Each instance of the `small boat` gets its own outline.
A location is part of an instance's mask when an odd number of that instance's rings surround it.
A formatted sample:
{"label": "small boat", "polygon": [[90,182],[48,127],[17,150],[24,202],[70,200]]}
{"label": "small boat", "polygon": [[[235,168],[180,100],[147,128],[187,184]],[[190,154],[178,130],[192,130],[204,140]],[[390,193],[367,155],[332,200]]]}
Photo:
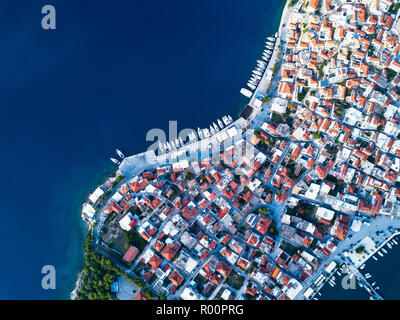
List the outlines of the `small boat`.
{"label": "small boat", "polygon": [[118,160],[114,158],[110,158],[111,161],[116,164],[120,164],[120,160],[119,162]]}
{"label": "small boat", "polygon": [[383,257],[383,255],[380,251],[376,252],[382,257]]}
{"label": "small boat", "polygon": [[223,116],[222,119],[222,120],[227,127],[229,124],[229,120],[227,116]]}
{"label": "small boat", "polygon": [[217,119],[217,122],[221,130],[222,128],[223,130],[224,126],[221,120],[219,119]]}
{"label": "small boat", "polygon": [[170,152],[172,149],[172,147],[170,143],[169,142],[165,143],[167,144],[167,147]]}
{"label": "small boat", "polygon": [[372,286],[376,285],[376,282],[374,282],[370,285]]}
{"label": "small boat", "polygon": [[182,147],[184,144],[183,139],[180,137],[179,136],[179,141]]}
{"label": "small boat", "polygon": [[256,86],[250,83],[247,84],[247,85],[250,89],[255,90],[256,88]]}
{"label": "small boat", "polygon": [[267,40],[274,42],[275,42],[275,38],[271,37],[267,37]]}
{"label": "small boat", "polygon": [[210,125],[209,129],[210,128],[209,130],[212,137],[213,134],[214,136],[216,132],[215,132],[214,128]]}
{"label": "small boat", "polygon": [[397,246],[398,242],[394,239],[393,240],[393,241]]}
{"label": "small boat", "polygon": [[116,149],[116,152],[121,159],[123,159],[125,157],[123,153],[118,149]]}
{"label": "small boat", "polygon": [[376,261],[378,261],[378,259],[374,256],[371,257]]}
{"label": "small boat", "polygon": [[206,138],[210,137],[210,133],[208,129],[206,128],[204,129],[203,130],[203,134],[205,138]]}
{"label": "small boat", "polygon": [[158,147],[161,152],[164,152],[165,151],[162,143],[159,142],[159,143]]}
{"label": "small boat", "polygon": [[214,128],[215,131],[218,132],[219,132],[220,129],[218,127],[216,123],[215,125],[214,121],[212,124]]}
{"label": "small boat", "polygon": [[233,118],[229,115],[227,116],[229,120],[229,123],[232,123],[233,122]]}
{"label": "small boat", "polygon": [[387,250],[386,250],[383,248],[381,248],[384,253],[387,254],[388,253]]}
{"label": "small boat", "polygon": [[392,249],[392,246],[388,241],[387,246],[389,249]]}
{"label": "small boat", "polygon": [[198,135],[200,139],[203,139],[203,134],[201,130],[199,129],[201,128],[197,128]]}
{"label": "small boat", "polygon": [[174,141],[176,146],[179,147],[180,147],[180,143],[178,139],[176,138],[175,137],[175,141]]}
{"label": "small boat", "polygon": [[176,149],[177,148],[174,142],[172,140],[170,143],[172,147],[172,149]]}

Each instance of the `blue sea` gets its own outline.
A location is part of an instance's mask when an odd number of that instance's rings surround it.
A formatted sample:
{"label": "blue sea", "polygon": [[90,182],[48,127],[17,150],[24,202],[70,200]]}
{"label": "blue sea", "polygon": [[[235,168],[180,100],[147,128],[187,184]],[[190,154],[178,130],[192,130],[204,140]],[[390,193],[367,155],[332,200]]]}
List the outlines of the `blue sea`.
{"label": "blue sea", "polygon": [[[285,0],[213,0],[93,1],[64,1],[10,0],[0,2],[0,56],[1,154],[0,249],[2,257],[0,267],[0,299],[69,299],[69,293],[74,287],[78,271],[82,267],[85,227],[80,219],[80,209],[86,195],[116,169],[109,159],[117,147],[128,155],[144,151],[152,143],[146,140],[146,133],[153,128],[167,129],[169,120],[178,120],[178,129],[204,127],[226,114],[236,117],[247,101],[238,91],[244,86],[263,49],[265,38],[277,31]],[[41,26],[41,9],[46,3],[56,7],[56,30],[43,30]],[[53,265],[56,269],[56,290],[43,290],[41,286],[41,270],[44,265]]]}
{"label": "blue sea", "polygon": [[[369,283],[382,298],[386,300],[399,300],[400,298],[399,286],[400,280],[400,275],[398,271],[400,267],[400,237],[395,235],[394,239],[398,242],[397,246],[391,239],[391,247],[388,247],[387,244],[383,247],[387,253],[384,253],[382,249],[380,251],[383,255],[383,257],[376,253],[374,255],[378,260],[371,258],[366,261],[364,267],[358,270],[365,276],[369,274],[369,278],[365,277]],[[333,288],[327,283],[315,297],[321,300],[368,300],[370,296],[365,287],[361,287],[357,284],[355,289],[342,289],[341,282],[346,273],[342,273],[340,277],[336,272],[335,274],[336,280],[336,284]]]}

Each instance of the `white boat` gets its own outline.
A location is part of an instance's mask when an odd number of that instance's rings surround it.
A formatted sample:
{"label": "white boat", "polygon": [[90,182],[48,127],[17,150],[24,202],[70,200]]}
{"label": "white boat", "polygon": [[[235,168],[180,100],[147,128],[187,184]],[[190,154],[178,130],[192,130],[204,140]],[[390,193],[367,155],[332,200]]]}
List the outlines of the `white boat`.
{"label": "white boat", "polygon": [[197,132],[198,132],[199,139],[203,139],[203,134],[200,128],[197,128]]}
{"label": "white boat", "polygon": [[370,285],[372,286],[376,285],[376,282],[374,282]]}
{"label": "white boat", "polygon": [[174,142],[172,141],[170,142],[172,149],[176,149],[176,146]]}
{"label": "white boat", "polygon": [[222,129],[224,128],[224,125],[220,119],[217,119],[217,122],[221,130]]}
{"label": "white boat", "polygon": [[247,84],[247,85],[250,89],[255,90],[256,88],[256,86],[250,83]]}
{"label": "white boat", "polygon": [[183,139],[180,137],[179,136],[179,141],[182,147],[184,144]]}
{"label": "white boat", "polygon": [[158,147],[161,152],[164,152],[165,151],[162,143],[159,142],[159,143]]}
{"label": "white boat", "polygon": [[121,159],[123,159],[125,157],[123,153],[118,149],[116,149],[116,152]]}
{"label": "white boat", "polygon": [[208,129],[206,128],[204,129],[203,130],[203,134],[205,138],[206,138],[210,137],[210,133]]}
{"label": "white boat", "polygon": [[216,132],[215,132],[214,128],[210,125],[209,129],[210,128],[209,130],[211,135],[211,136],[215,135]]}
{"label": "white boat", "polygon": [[272,42],[275,42],[275,38],[271,37],[267,37],[267,41],[268,40]]}
{"label": "white boat", "polygon": [[257,63],[264,65],[266,65],[266,63],[265,62],[261,60],[257,60]]}
{"label": "white boat", "polygon": [[388,253],[387,250],[386,250],[383,248],[381,248],[384,253],[387,254]]}
{"label": "white boat", "polygon": [[222,119],[222,120],[227,127],[229,124],[229,120],[227,116],[223,116]]}
{"label": "white boat", "polygon": [[174,141],[176,146],[179,147],[180,147],[180,143],[178,139],[176,138],[175,137],[175,141]]}
{"label": "white boat", "polygon": [[220,130],[217,125],[217,124],[213,122],[212,124],[216,132],[219,132]]}
{"label": "white boat", "polygon": [[116,164],[120,164],[120,160],[119,162],[118,160],[114,158],[110,158],[111,161]]}
{"label": "white boat", "polygon": [[[240,91],[240,93],[248,98],[250,98],[252,96],[252,92],[247,89],[243,88]],[[251,89],[250,85],[252,85],[254,88],[255,90],[255,86],[251,84],[249,85],[249,83],[247,84]]]}
{"label": "white boat", "polygon": [[393,240],[393,241],[397,246],[398,242],[394,239]]}
{"label": "white boat", "polygon": [[165,143],[167,144],[167,147],[169,151],[172,150],[172,147],[170,143],[169,142]]}
{"label": "white boat", "polygon": [[261,78],[261,76],[257,75],[252,76],[258,80],[262,79]]}
{"label": "white boat", "polygon": [[376,252],[382,257],[383,257],[383,255],[380,251]]}
{"label": "white boat", "polygon": [[229,120],[229,123],[232,123],[233,122],[233,118],[229,115],[227,116]]}
{"label": "white boat", "polygon": [[256,70],[253,70],[253,74],[257,75],[261,77],[262,75],[262,73]]}
{"label": "white boat", "polygon": [[387,246],[389,249],[392,249],[392,246],[388,241]]}
{"label": "white boat", "polygon": [[378,259],[374,256],[371,257],[376,261],[378,261]]}

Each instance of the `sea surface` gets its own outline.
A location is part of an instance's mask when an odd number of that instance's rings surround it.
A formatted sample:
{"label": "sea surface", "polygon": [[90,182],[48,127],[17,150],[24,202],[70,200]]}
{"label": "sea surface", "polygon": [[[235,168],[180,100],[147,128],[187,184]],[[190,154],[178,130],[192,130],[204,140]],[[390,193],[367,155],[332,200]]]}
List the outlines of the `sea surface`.
{"label": "sea surface", "polygon": [[[400,280],[400,275],[399,271],[400,267],[400,237],[395,235],[394,239],[399,243],[393,245],[393,240],[390,241],[392,248],[389,248],[386,244],[383,248],[388,252],[384,253],[381,248],[379,251],[383,254],[383,258],[375,252],[374,256],[378,259],[376,261],[372,258],[368,259],[363,269],[359,268],[360,272],[365,275],[369,274],[372,276],[366,279],[373,287],[378,294],[386,300],[400,300],[400,294],[399,288]],[[335,272],[336,284],[333,288],[327,282],[325,285],[320,291],[321,295],[317,294],[316,297],[321,300],[369,300],[369,294],[364,287],[362,288],[357,284],[355,289],[349,289],[345,290],[341,285],[342,278],[346,275],[344,273],[340,276]]]}
{"label": "sea surface", "polygon": [[376,253],[374,256],[379,260],[376,261],[372,258],[367,261],[365,268],[361,271],[364,275],[368,273],[372,276],[368,280],[370,284],[374,284],[373,286],[379,295],[380,295],[387,300],[400,300],[400,294],[399,286],[400,282],[400,237],[395,235],[394,239],[399,243],[394,245],[393,246],[393,241],[390,241],[392,248],[389,248],[386,244],[383,248],[387,251],[386,255],[382,250],[378,250],[384,255],[382,257]]}
{"label": "sea surface", "polygon": [[[48,1],[27,0],[13,1],[0,2],[0,57],[1,153],[0,250],[1,254],[0,275],[0,299],[68,299],[83,261],[82,246],[86,230],[80,218],[80,208],[85,196],[116,169],[109,159],[117,147],[128,155],[144,151],[152,143],[146,140],[146,133],[153,128],[168,129],[168,121],[178,120],[178,129],[204,127],[226,114],[236,117],[247,101],[238,91],[244,86],[263,49],[265,38],[277,31],[285,0],[213,0],[93,1],[50,1],[56,7],[56,30],[42,30],[41,25],[41,9]],[[43,290],[41,286],[43,265],[53,265],[56,270],[56,290]]]}

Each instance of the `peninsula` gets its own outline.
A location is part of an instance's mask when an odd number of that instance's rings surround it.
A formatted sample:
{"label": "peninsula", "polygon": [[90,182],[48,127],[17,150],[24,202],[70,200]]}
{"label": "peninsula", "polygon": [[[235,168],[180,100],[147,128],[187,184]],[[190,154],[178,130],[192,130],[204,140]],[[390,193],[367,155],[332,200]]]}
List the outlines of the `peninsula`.
{"label": "peninsula", "polygon": [[275,35],[266,35],[266,47],[245,89],[240,91],[250,99],[237,121],[227,116],[205,129],[194,130],[169,141],[160,141],[158,148],[134,156],[123,158],[115,174],[89,196],[82,208],[82,217],[90,226],[85,248],[86,264],[70,298],[89,299],[280,300],[316,299],[318,292],[337,270],[349,270],[367,290],[372,299],[384,299],[359,270],[367,259],[374,256],[400,229],[400,114],[399,109],[400,87],[400,2],[393,0],[289,0],[284,8],[279,29]]}

